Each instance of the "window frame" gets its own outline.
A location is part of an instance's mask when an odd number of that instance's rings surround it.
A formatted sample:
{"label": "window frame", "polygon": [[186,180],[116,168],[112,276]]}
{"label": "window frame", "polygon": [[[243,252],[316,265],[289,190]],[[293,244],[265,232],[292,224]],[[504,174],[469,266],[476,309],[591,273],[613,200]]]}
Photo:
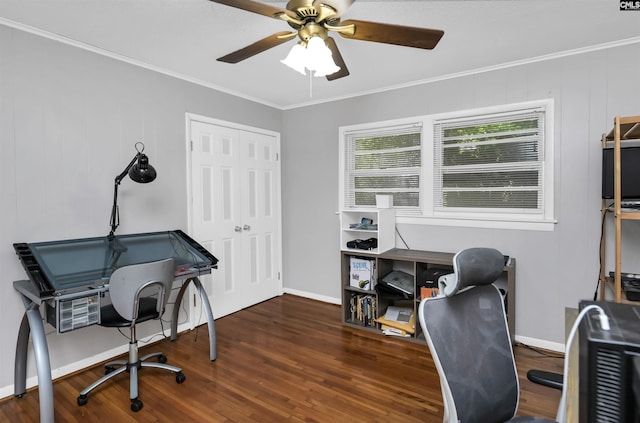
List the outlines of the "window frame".
{"label": "window frame", "polygon": [[[478,108],[369,123],[339,127],[339,205],[341,210],[350,208],[345,205],[346,183],[347,174],[346,167],[346,144],[349,136],[355,132],[368,132],[383,131],[387,128],[409,125],[418,125],[422,127],[422,149],[420,181],[420,214],[404,213],[402,209],[398,209],[396,220],[399,223],[446,226],[552,231],[556,222],[554,215],[554,99],[544,99],[540,100]],[[525,111],[538,108],[544,111],[544,157],[542,161],[542,207],[540,213],[502,213],[494,211],[436,211],[434,201],[434,174],[435,124],[440,121],[460,119],[464,120]]]}

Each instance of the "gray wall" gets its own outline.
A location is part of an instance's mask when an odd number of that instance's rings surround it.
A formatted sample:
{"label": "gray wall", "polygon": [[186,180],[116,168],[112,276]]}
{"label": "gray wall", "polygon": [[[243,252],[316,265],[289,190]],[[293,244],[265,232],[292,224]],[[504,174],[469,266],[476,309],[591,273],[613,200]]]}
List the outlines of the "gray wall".
{"label": "gray wall", "polygon": [[[27,277],[13,252],[12,243],[103,236],[108,233],[113,191],[113,181],[135,154],[134,143],[144,141],[151,162],[158,171],[158,178],[150,185],[140,185],[125,179],[120,188],[119,203],[121,214],[120,233],[187,228],[185,113],[189,112],[274,131],[281,132],[282,111],[231,96],[20,31],[0,26],[0,241],[0,263],[4,280],[0,287],[0,339],[0,389],[12,386],[15,342],[23,308],[11,282]],[[125,339],[113,330],[95,327],[60,335],[48,335],[53,370],[127,343]],[[158,322],[148,322],[143,329],[150,333],[160,330]],[[36,374],[32,360],[29,366],[29,376]]]}
{"label": "gray wall", "polygon": [[[283,156],[284,248],[286,285],[290,290],[311,291],[321,297],[339,299],[339,224],[335,213],[338,207],[338,126],[549,98],[555,99],[555,215],[558,221],[553,232],[460,228],[413,225],[397,225],[411,249],[453,252],[472,246],[492,246],[517,259],[516,334],[523,342],[534,342],[539,346],[553,347],[564,343],[564,307],[576,307],[580,299],[593,299],[599,270],[601,135],[611,129],[614,116],[640,115],[640,90],[634,79],[640,72],[640,48],[636,44],[432,83],[287,111],[283,126]],[[637,259],[625,262],[625,271],[640,271]],[[309,116],[314,116],[312,129],[307,127]],[[401,239],[396,239],[396,245],[402,249]]]}

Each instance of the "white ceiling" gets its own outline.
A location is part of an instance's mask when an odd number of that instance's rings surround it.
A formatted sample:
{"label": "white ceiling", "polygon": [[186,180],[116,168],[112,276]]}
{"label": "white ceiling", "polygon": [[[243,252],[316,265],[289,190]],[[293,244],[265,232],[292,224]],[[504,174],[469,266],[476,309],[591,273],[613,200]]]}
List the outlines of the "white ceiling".
{"label": "white ceiling", "polygon": [[[285,22],[204,0],[0,0],[0,23],[46,36],[126,60],[283,109],[397,87],[505,65],[511,65],[610,45],[635,43],[640,51],[640,11],[620,11],[618,0],[454,0],[394,1],[358,0],[341,18],[364,20],[445,30],[445,35],[433,51],[346,39],[333,34],[351,75],[331,82],[323,78],[310,78],[299,74],[280,63],[295,42],[291,41],[236,64],[221,63],[214,60],[276,32],[291,30]],[[263,1],[284,8],[287,2]]]}

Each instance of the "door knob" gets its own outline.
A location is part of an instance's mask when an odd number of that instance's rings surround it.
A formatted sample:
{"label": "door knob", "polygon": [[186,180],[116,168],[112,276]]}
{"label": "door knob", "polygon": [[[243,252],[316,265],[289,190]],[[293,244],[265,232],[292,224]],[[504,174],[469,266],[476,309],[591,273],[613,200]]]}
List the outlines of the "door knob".
{"label": "door knob", "polygon": [[237,232],[241,232],[242,231],[242,227],[239,226],[235,226],[234,230]]}
{"label": "door knob", "polygon": [[246,225],[246,223],[243,227],[244,230],[247,231],[251,229],[250,225]]}

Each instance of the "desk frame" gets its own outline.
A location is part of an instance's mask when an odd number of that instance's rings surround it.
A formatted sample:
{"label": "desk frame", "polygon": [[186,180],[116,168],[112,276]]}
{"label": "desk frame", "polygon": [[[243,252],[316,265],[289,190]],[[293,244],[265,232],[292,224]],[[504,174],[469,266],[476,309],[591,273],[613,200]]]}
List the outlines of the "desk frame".
{"label": "desk frame", "polygon": [[[40,310],[42,304],[54,298],[53,296],[41,298],[30,280],[14,281],[14,287],[19,293],[25,308],[25,312],[21,322],[18,334],[15,359],[14,384],[14,395],[20,399],[26,392],[27,355],[30,335],[33,342],[38,382],[40,414],[40,423],[54,423],[54,401],[50,359],[43,320]],[[177,340],[177,324],[180,305],[189,283],[193,283],[200,296],[207,320],[210,344],[210,361],[216,361],[216,341],[215,324],[211,307],[207,294],[198,278],[194,276],[187,276],[184,281],[176,298],[172,314],[171,333],[171,341]]]}

